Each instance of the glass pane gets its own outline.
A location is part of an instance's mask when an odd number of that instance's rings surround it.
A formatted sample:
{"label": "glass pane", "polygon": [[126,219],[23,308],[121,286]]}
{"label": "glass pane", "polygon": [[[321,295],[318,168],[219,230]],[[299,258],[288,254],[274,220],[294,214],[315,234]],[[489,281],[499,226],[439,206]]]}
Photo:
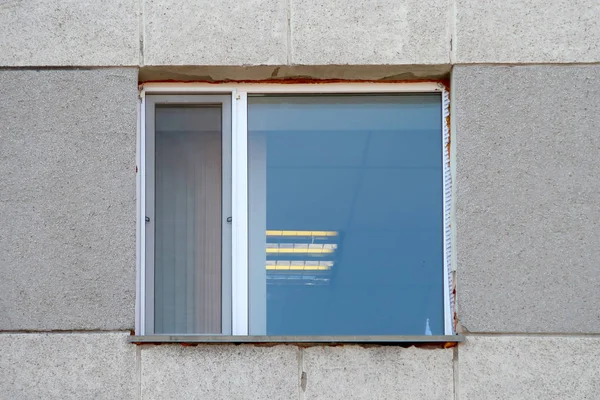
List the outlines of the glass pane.
{"label": "glass pane", "polygon": [[443,232],[441,95],[437,94],[388,96],[277,96],[251,97],[248,102],[249,196],[250,333],[274,335],[412,335],[443,334]]}
{"label": "glass pane", "polygon": [[221,108],[213,106],[160,106],[156,107],[155,130],[155,333],[200,334],[221,333],[221,213],[222,158]]}

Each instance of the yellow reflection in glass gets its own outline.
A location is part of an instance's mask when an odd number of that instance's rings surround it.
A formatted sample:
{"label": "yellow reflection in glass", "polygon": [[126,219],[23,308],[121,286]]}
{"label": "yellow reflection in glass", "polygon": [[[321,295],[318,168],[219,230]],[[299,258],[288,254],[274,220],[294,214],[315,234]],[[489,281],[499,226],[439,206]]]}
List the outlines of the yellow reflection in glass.
{"label": "yellow reflection in glass", "polygon": [[266,268],[268,270],[280,270],[303,271],[310,271],[325,270],[329,270],[332,268],[329,266],[309,266],[293,265],[289,266],[285,265],[267,265]]}
{"label": "yellow reflection in glass", "polygon": [[303,260],[267,260],[266,269],[269,270],[294,271],[325,271],[329,270],[333,267],[334,263],[333,261],[325,261]]}
{"label": "yellow reflection in glass", "polygon": [[337,236],[339,232],[335,231],[310,231],[278,230],[267,230],[266,233],[267,236],[321,236],[319,237],[328,236]]}
{"label": "yellow reflection in glass", "polygon": [[267,254],[296,254],[300,253],[307,254],[307,253],[314,254],[329,254],[334,252],[336,248],[322,248],[318,249],[310,248],[267,248],[266,251]]}

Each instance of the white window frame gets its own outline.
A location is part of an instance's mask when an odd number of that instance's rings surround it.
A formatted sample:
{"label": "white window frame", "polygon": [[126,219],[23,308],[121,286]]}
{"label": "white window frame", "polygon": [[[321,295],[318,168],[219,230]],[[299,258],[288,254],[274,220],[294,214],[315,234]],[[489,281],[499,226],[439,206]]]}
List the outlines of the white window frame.
{"label": "white window frame", "polygon": [[147,83],[140,86],[140,99],[139,103],[136,166],[137,210],[136,239],[136,267],[137,271],[136,310],[135,333],[139,336],[146,336],[146,302],[149,301],[145,289],[146,276],[145,267],[145,196],[146,190],[145,175],[146,129],[145,122],[146,94],[209,95],[231,95],[232,159],[232,216],[231,315],[232,319],[231,332],[233,336],[247,336],[249,331],[248,264],[248,245],[247,128],[247,98],[249,94],[372,94],[395,93],[442,93],[442,139],[441,143],[443,158],[443,241],[443,266],[444,335],[454,335],[453,321],[454,303],[453,286],[451,270],[451,241],[450,237],[451,205],[451,177],[449,148],[450,136],[448,121],[450,107],[448,89],[439,82],[384,83],[356,83],[325,83],[303,84],[248,83],[230,84],[195,83]]}

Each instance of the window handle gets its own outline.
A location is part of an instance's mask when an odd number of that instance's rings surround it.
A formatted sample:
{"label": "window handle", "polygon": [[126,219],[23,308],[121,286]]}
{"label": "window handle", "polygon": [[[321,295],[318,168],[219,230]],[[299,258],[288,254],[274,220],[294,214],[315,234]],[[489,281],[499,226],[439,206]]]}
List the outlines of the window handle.
{"label": "window handle", "polygon": [[231,217],[227,217],[226,222],[231,223],[232,221],[232,217],[230,216]]}
{"label": "window handle", "polygon": [[147,215],[145,218],[145,222],[148,223],[150,222],[150,219]]}

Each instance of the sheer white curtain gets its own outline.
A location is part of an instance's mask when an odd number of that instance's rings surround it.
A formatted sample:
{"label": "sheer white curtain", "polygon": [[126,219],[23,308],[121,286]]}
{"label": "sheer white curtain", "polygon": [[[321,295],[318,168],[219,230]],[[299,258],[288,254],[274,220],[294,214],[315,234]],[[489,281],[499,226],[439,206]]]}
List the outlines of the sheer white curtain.
{"label": "sheer white curtain", "polygon": [[221,334],[222,226],[222,156],[221,107],[201,106],[158,106],[156,110],[155,163],[155,333],[202,334]]}

